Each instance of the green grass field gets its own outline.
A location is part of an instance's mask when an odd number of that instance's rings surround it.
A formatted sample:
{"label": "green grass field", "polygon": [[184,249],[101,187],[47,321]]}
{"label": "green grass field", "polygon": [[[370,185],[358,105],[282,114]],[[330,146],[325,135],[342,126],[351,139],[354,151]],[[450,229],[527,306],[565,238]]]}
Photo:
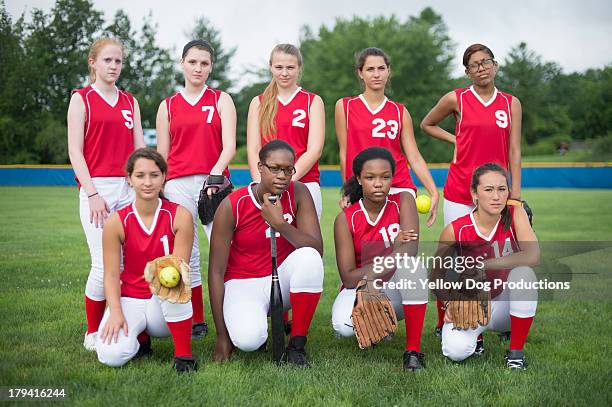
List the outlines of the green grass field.
{"label": "green grass field", "polygon": [[[506,346],[494,333],[485,333],[486,354],[456,365],[441,356],[439,340],[432,335],[436,308],[429,303],[422,342],[428,368],[415,374],[402,372],[402,356],[405,336],[402,322],[395,338],[371,350],[359,351],[355,341],[335,339],[331,327],[331,308],[339,282],[335,264],[332,227],[337,208],[337,189],[324,189],[323,235],[325,243],[325,289],[310,330],[308,348],[313,368],[302,370],[272,365],[269,353],[235,353],[229,363],[219,364],[211,362],[215,333],[193,344],[194,356],[200,361],[200,369],[196,374],[177,377],[172,368],[172,344],[170,339],[154,340],[152,357],[132,362],[119,369],[108,368],[98,363],[94,353],[85,352],[82,345],[85,322],[83,291],[89,267],[88,251],[78,216],[76,188],[45,187],[15,188],[2,187],[0,191],[0,265],[2,280],[0,291],[1,334],[0,339],[0,386],[40,386],[65,388],[69,402],[84,405],[181,405],[446,405],[611,405],[612,349],[612,304],[609,300],[541,301],[526,347],[529,369],[523,372],[507,371],[503,362]],[[612,191],[590,190],[525,190],[524,194],[536,214],[535,230],[541,240],[589,240],[612,241]],[[604,271],[612,262],[612,253],[608,250],[574,257],[576,263],[597,263]],[[435,241],[442,228],[441,208],[434,228],[420,231],[422,241]],[[609,279],[590,276],[590,284],[605,292],[611,288]],[[203,270],[207,262],[207,246],[205,236],[201,245]]]}

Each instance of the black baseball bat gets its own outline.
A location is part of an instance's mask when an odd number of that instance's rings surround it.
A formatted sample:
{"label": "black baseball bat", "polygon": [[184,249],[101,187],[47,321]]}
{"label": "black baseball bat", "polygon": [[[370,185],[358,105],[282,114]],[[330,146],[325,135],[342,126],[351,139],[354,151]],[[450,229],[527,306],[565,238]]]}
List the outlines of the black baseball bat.
{"label": "black baseball bat", "polygon": [[[278,364],[282,361],[283,354],[285,353],[285,336],[283,312],[283,303],[277,268],[276,230],[272,227],[270,227],[271,261],[272,259],[272,275],[270,299],[270,310],[272,330],[272,357],[274,362]],[[272,194],[269,198],[271,203],[275,203],[278,197]]]}

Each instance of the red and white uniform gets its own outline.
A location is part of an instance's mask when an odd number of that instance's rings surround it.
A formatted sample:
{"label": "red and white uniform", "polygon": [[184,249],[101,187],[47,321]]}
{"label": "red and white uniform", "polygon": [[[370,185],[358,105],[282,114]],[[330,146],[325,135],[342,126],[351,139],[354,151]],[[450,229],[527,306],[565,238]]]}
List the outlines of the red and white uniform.
{"label": "red and white uniform", "polygon": [[[168,180],[189,175],[202,174],[209,174],[216,163],[223,149],[221,120],[218,109],[218,103],[222,91],[212,89],[206,86],[194,104],[190,103],[180,90],[166,99],[166,104],[168,115],[170,139],[170,148],[168,156]],[[229,173],[226,168],[223,174],[229,177]]]}
{"label": "red and white uniform", "polygon": [[[165,199],[160,199],[151,226],[147,228],[133,203],[119,210],[118,214],[124,231],[124,241],[122,245],[123,269],[120,275],[121,287],[121,296],[120,300],[121,310],[129,328],[127,334],[121,329],[116,341],[109,343],[98,341],[96,347],[98,360],[106,365],[116,367],[122,366],[136,355],[140,347],[138,336],[142,331],[153,337],[165,337],[172,336],[175,347],[175,357],[179,344],[182,351],[189,350],[189,344],[193,311],[191,300],[183,304],[160,300],[156,295],[152,295],[148,285],[144,278],[144,270],[146,263],[158,257],[170,254],[174,248],[174,236],[173,225],[178,205]],[[105,325],[110,317],[110,309],[107,309],[100,325],[101,330]]]}
{"label": "red and white uniform", "polygon": [[178,205],[165,199],[160,199],[152,224],[147,228],[137,211],[133,203],[119,210],[118,214],[123,227],[125,238],[122,246],[123,264],[123,270],[120,275],[121,285],[121,296],[134,298],[147,299],[151,297],[149,286],[144,277],[144,270],[147,262],[159,257],[171,254],[174,248],[174,236],[173,225]]}
{"label": "red and white uniform", "polygon": [[393,242],[400,229],[400,198],[401,194],[393,194],[388,197],[387,201],[378,216],[376,220],[371,220],[363,204],[363,200],[360,200],[349,207],[343,210],[353,240],[355,255],[356,267],[359,268],[366,264],[371,263],[374,256],[381,256],[388,255],[393,250]]}
{"label": "red and white uniform", "polygon": [[444,188],[444,199],[460,204],[469,205],[473,204],[470,192],[470,184],[473,171],[480,165],[490,162],[496,163],[507,170],[509,163],[509,142],[512,120],[511,113],[512,95],[495,90],[491,99],[485,103],[472,87],[455,89],[460,114],[460,118],[456,124],[456,158],[450,165],[448,176]]}
{"label": "red and white uniform", "polygon": [[[299,86],[292,96],[285,102],[279,98],[277,111],[275,119],[276,133],[272,138],[285,141],[292,146],[296,154],[296,161],[306,152],[308,143],[310,115],[310,108],[316,95],[303,89]],[[315,182],[319,183],[320,179],[320,175],[317,161],[311,168],[299,181],[305,183]],[[266,142],[263,134],[262,136],[262,145]],[[260,103],[263,95],[259,95]]]}
{"label": "red and white uniform", "polygon": [[84,88],[74,91],[82,97],[85,105],[86,117],[84,129],[84,137],[83,154],[91,177],[125,177],[125,165],[129,156],[134,150],[134,137],[133,133],[134,121],[134,98],[130,93],[117,89],[117,99],[113,105],[92,84]]}
{"label": "red and white uniform", "polygon": [[[457,248],[457,256],[468,256],[473,258],[482,257],[485,259],[490,258],[498,258],[508,256],[521,250],[519,244],[516,238],[516,234],[512,225],[505,231],[500,217],[497,223],[488,236],[483,235],[479,230],[474,219],[473,212],[452,222],[452,225]],[[511,270],[509,269],[501,270],[487,270],[486,272],[488,281],[492,283],[494,279],[506,281]],[[499,288],[491,292],[492,298],[500,294],[502,290]],[[514,215],[514,207],[510,206],[508,208],[512,219]]]}
{"label": "red and white uniform", "polygon": [[[391,254],[393,250],[393,243],[400,230],[400,215],[401,193],[389,195],[385,204],[375,220],[371,220],[361,200],[343,210],[352,239],[355,255],[356,269],[373,262],[375,268],[377,264],[375,257],[382,258]],[[398,266],[394,273],[377,280],[375,287],[380,289],[389,299],[399,320],[404,320],[404,305],[427,304],[428,291],[421,288],[418,282],[427,278],[427,270],[421,265],[406,268]],[[332,326],[336,334],[342,337],[353,337],[354,333],[351,316],[356,296],[356,289],[342,288],[337,296],[332,307]],[[385,281],[397,287],[410,280],[415,284],[410,288],[390,288],[378,285]]]}
{"label": "red and white uniform", "polygon": [[401,139],[404,106],[386,98],[376,110],[372,111],[362,95],[343,98],[343,103],[345,115],[347,132],[346,167],[345,177],[349,178],[353,175],[352,162],[355,156],[364,149],[375,146],[384,147],[392,153],[396,163],[396,170],[393,178],[392,187],[399,188],[407,188],[416,191],[416,187],[410,175],[406,155],[402,152]]}
{"label": "red and white uniform", "polygon": [[[444,323],[442,330],[442,351],[443,355],[456,362],[462,361],[474,353],[478,336],[483,332],[487,330],[499,332],[506,332],[511,330],[511,317],[531,318],[535,315],[537,307],[538,290],[534,288],[512,288],[511,286],[504,288],[502,284],[495,287],[495,280],[515,285],[521,283],[528,285],[533,284],[537,281],[535,273],[530,267],[520,266],[512,269],[498,270],[486,270],[487,279],[491,284],[491,314],[489,322],[485,327],[480,325],[475,329],[459,330],[454,328],[453,323]],[[484,236],[478,229],[472,212],[453,221],[452,225],[456,242],[457,254],[461,256],[496,258],[508,256],[520,250],[513,225],[504,232],[502,223],[500,219],[488,236]],[[512,220],[514,215],[514,207],[508,207]]]}
{"label": "red and white uniform", "polygon": [[[224,280],[257,278],[271,275],[270,236],[270,228],[261,215],[261,207],[252,192],[251,184],[231,193],[229,196],[235,221],[233,238],[231,243],[229,256]],[[296,210],[296,203],[294,197],[294,182],[290,182],[288,189],[282,194],[280,202],[283,209],[283,216],[286,222],[297,227]],[[277,232],[277,265],[281,266],[283,262],[296,248]]]}

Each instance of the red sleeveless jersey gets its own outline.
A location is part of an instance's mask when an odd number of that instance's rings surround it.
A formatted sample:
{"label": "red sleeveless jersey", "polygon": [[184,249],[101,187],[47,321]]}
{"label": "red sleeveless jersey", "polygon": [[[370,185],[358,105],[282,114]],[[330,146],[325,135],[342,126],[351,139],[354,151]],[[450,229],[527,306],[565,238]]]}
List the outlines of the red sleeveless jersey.
{"label": "red sleeveless jersey", "polygon": [[[272,273],[270,245],[270,228],[261,215],[261,207],[250,189],[252,184],[231,193],[229,197],[235,222],[233,236],[224,280],[266,277]],[[283,210],[283,218],[290,224],[297,227],[296,210],[296,203],[294,197],[294,182],[290,182],[289,187],[282,195],[280,200]],[[296,249],[278,231],[276,235],[277,251],[277,264],[279,267],[289,254]]]}
{"label": "red sleeveless jersey", "polygon": [[[206,86],[197,100],[193,105],[185,99],[181,90],[166,99],[166,104],[168,115],[170,139],[170,149],[168,155],[168,179],[197,174],[209,174],[216,163],[223,149],[222,140],[222,129],[221,120],[218,109],[218,102],[222,92]],[[225,169],[223,174],[229,177],[229,171]]]}
{"label": "red sleeveless jersey", "polygon": [[490,162],[496,163],[508,170],[509,158],[509,142],[511,123],[511,111],[512,95],[495,90],[491,99],[486,104],[478,95],[472,87],[456,89],[455,91],[459,107],[460,117],[456,124],[456,158],[450,165],[448,176],[444,188],[444,198],[453,202],[469,205],[473,204],[470,192],[470,184],[473,171],[480,165]]}
{"label": "red sleeveless jersey", "polygon": [[352,162],[355,156],[364,149],[375,146],[384,147],[391,152],[396,162],[396,169],[391,186],[401,188],[410,188],[416,191],[416,187],[410,175],[406,157],[402,151],[401,142],[401,136],[404,106],[386,98],[376,110],[372,111],[361,94],[360,96],[343,98],[343,102],[347,131],[346,168],[346,177],[349,178],[353,175]]}
{"label": "red sleeveless jersey", "polygon": [[372,263],[374,256],[384,256],[390,254],[393,248],[393,243],[400,230],[400,198],[401,194],[394,194],[389,196],[377,219],[371,220],[368,215],[362,200],[355,203],[343,210],[346,218],[353,241],[354,247],[356,266],[358,268],[366,264]]}
{"label": "red sleeveless jersey", "polygon": [[128,157],[134,150],[134,98],[130,93],[117,89],[117,100],[113,106],[94,85],[90,85],[84,88],[74,91],[82,96],[85,105],[86,117],[84,128],[84,137],[83,154],[91,177],[126,177],[125,167]]}
{"label": "red sleeveless jersey", "polygon": [[[275,119],[276,133],[272,138],[285,141],[292,146],[296,154],[296,161],[306,152],[308,141],[310,114],[310,108],[316,95],[299,87],[286,103],[278,99],[278,108]],[[317,161],[311,168],[299,181],[304,183],[311,182],[315,182],[319,183],[320,175]],[[262,146],[266,142],[262,134]],[[263,95],[259,95],[260,103]]]}
{"label": "red sleeveless jersey", "polygon": [[[481,234],[476,225],[472,212],[453,221],[452,223],[458,256],[469,256],[473,258],[481,256],[485,258],[498,258],[508,256],[520,250],[513,224],[505,232],[500,218],[495,226],[488,236]],[[495,279],[506,281],[511,270],[509,269],[503,269],[501,270],[486,270],[487,280],[491,282]],[[492,290],[491,294],[494,298],[501,293],[503,287],[499,286],[496,290]],[[512,220],[514,215],[514,207],[508,206]]]}
{"label": "red sleeveless jersey", "polygon": [[123,270],[120,275],[121,285],[121,296],[134,298],[149,299],[152,295],[148,284],[144,278],[144,270],[147,262],[161,256],[173,253],[175,236],[173,226],[178,205],[165,199],[160,199],[159,204],[152,223],[148,230],[136,210],[135,203],[130,204],[117,211],[123,227],[125,239],[122,246],[123,260]]}

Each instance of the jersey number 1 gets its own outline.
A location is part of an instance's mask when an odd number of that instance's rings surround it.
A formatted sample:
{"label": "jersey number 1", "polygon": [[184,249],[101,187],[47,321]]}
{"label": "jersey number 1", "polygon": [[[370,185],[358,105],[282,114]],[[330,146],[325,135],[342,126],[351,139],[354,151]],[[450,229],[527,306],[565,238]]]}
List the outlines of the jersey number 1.
{"label": "jersey number 1", "polygon": [[166,256],[170,254],[170,251],[168,237],[169,236],[165,235],[159,240],[162,242],[164,251],[164,255],[166,255]]}

